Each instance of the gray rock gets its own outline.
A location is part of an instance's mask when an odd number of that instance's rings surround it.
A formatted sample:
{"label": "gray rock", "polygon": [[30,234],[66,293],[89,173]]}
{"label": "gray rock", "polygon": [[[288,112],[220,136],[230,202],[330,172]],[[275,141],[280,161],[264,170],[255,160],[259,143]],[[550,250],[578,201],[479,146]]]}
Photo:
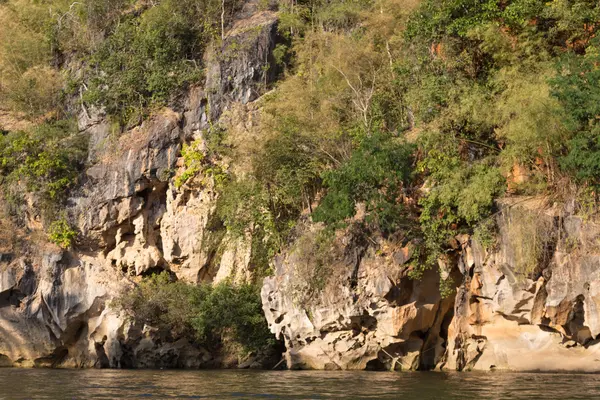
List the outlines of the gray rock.
{"label": "gray rock", "polygon": [[319,284],[320,275],[315,275],[316,265],[324,261],[315,259],[310,245],[302,245],[314,239],[319,228],[306,226],[297,243],[275,262],[275,276],[265,279],[262,291],[263,308],[271,330],[276,336],[284,339],[287,347],[287,366],[293,369],[363,369],[367,368],[388,369],[390,361],[399,362],[402,369],[417,369],[429,365],[434,366],[443,352],[436,350],[445,316],[451,312],[451,301],[442,299],[438,291],[439,279],[436,271],[427,271],[422,281],[414,281],[407,277],[404,268],[398,263],[397,254],[409,251],[391,243],[380,244],[393,251],[383,255],[366,245],[357,242],[358,238],[350,231],[335,240],[327,261],[324,282]]}
{"label": "gray rock", "polygon": [[[78,115],[79,130],[89,137],[88,167],[84,174],[82,186],[76,189],[65,212],[80,231],[76,247],[67,253],[46,242],[38,220],[30,223],[30,228],[36,232],[28,238],[27,246],[18,252],[0,242],[0,365],[51,367],[85,367],[194,368],[219,366],[220,359],[184,340],[169,341],[165,334],[128,320],[111,307],[111,302],[118,294],[131,288],[132,280],[154,271],[169,270],[181,278],[192,282],[222,280],[230,277],[237,281],[249,279],[250,237],[230,241],[208,224],[214,216],[217,197],[211,177],[199,176],[180,188],[175,187],[173,178],[184,171],[180,156],[182,146],[193,139],[204,140],[218,124],[224,111],[243,103],[247,106],[265,92],[277,73],[271,52],[277,41],[277,18],[274,13],[257,11],[257,2],[249,1],[229,31],[223,46],[238,48],[225,57],[207,58],[209,76],[204,84],[190,89],[180,110],[160,109],[140,125],[123,132],[113,132],[109,121],[101,110],[83,106]],[[31,200],[29,214],[35,216],[35,201]],[[229,116],[227,123],[240,124]],[[258,365],[255,360],[248,366],[254,369]]]}

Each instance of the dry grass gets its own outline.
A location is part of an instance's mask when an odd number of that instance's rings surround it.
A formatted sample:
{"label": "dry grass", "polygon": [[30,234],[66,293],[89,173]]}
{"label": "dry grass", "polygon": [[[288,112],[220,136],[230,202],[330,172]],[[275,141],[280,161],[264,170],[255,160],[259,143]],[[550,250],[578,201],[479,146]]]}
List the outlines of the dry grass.
{"label": "dry grass", "polygon": [[0,253],[12,253],[14,249],[15,245],[16,238],[18,237],[18,231],[16,227],[12,222],[11,218],[7,214],[4,209],[1,205],[5,203],[4,198],[0,192]]}
{"label": "dry grass", "polygon": [[0,130],[15,131],[19,131],[26,130],[34,126],[34,123],[27,119],[25,114],[23,113],[14,112],[0,109]]}
{"label": "dry grass", "polygon": [[508,239],[507,258],[513,260],[515,271],[523,276],[529,276],[539,269],[543,267],[548,260],[548,247],[554,238],[555,232],[551,217],[545,214],[543,208],[534,209],[530,209],[523,207],[515,206],[502,212],[502,224],[505,230],[505,234]]}

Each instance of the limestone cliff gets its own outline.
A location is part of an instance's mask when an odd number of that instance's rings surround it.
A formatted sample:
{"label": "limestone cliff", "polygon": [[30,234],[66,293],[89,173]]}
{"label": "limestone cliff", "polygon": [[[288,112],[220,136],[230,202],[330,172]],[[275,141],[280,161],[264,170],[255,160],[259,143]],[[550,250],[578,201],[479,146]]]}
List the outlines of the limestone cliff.
{"label": "limestone cliff", "polygon": [[[598,371],[598,296],[595,289],[599,272],[598,224],[572,213],[568,206],[547,206],[541,198],[513,198],[502,202],[500,211],[495,217],[499,229],[497,241],[485,248],[474,238],[464,235],[456,238],[454,251],[439,263],[443,276],[455,283],[456,292],[445,299],[440,296],[438,272],[429,270],[419,282],[409,278],[412,244],[383,240],[358,242],[351,231],[337,237],[332,245],[336,255],[330,277],[316,296],[302,296],[308,270],[306,256],[295,246],[277,260],[276,276],[266,279],[263,289],[263,304],[272,332],[284,338],[287,345],[287,361],[290,368],[343,369],[448,370],[559,370]],[[315,234],[308,228],[303,237]]]}
{"label": "limestone cliff", "polygon": [[[257,1],[247,1],[220,44],[214,44],[205,56],[206,76],[203,84],[189,89],[175,107],[156,110],[145,122],[117,133],[102,110],[82,107],[77,113],[80,133],[89,139],[88,158],[81,185],[72,191],[65,212],[80,232],[76,247],[68,252],[46,242],[35,197],[29,197],[23,227],[12,223],[9,217],[0,215],[0,366],[149,368],[164,367],[217,367],[237,364],[185,340],[168,340],[159,330],[127,319],[111,304],[116,296],[132,287],[132,281],[164,269],[189,282],[247,281],[253,276],[252,237],[229,235],[215,216],[218,196],[215,179],[211,174],[199,174],[180,184],[175,183],[185,170],[181,148],[193,141],[204,147],[220,129],[228,130],[241,153],[250,152],[260,114],[261,97],[269,91],[280,72],[272,52],[280,41],[277,14],[259,9]],[[493,216],[498,228],[496,239],[482,242],[465,234],[452,239],[451,250],[439,259],[439,269],[427,269],[419,280],[411,277],[420,242],[402,239],[402,232],[386,237],[367,234],[353,224],[325,240],[321,233],[324,228],[303,215],[284,250],[272,259],[273,275],[265,279],[262,289],[263,308],[272,333],[285,341],[287,368],[402,370],[571,370],[600,371],[598,358],[600,327],[600,271],[599,224],[574,213],[572,205],[549,205],[537,198],[506,198],[496,205],[500,211]],[[223,168],[244,170],[244,157],[232,163],[226,159],[216,161]],[[453,289],[450,295],[440,294],[440,279]],[[18,129],[14,120],[7,127]]]}
{"label": "limestone cliff", "polygon": [[244,111],[237,120],[226,116],[236,110],[253,108],[251,104],[265,92],[279,72],[271,54],[278,39],[276,14],[259,10],[256,2],[249,1],[242,9],[221,44],[215,45],[206,55],[207,75],[204,85],[190,89],[180,108],[159,110],[140,125],[118,134],[102,111],[82,107],[78,119],[80,133],[89,137],[89,158],[82,185],[72,194],[67,211],[70,220],[75,221],[80,233],[75,250],[64,251],[46,242],[36,209],[36,199],[31,199],[27,212],[26,228],[21,232],[12,226],[8,217],[2,217],[2,232],[0,251],[0,364],[17,366],[108,367],[184,367],[219,366],[227,363],[217,356],[182,339],[174,343],[165,341],[160,332],[128,320],[111,307],[111,301],[120,292],[130,287],[132,278],[163,270],[173,271],[177,277],[194,283],[219,281],[229,277],[242,282],[250,275],[249,267],[250,249],[246,239],[230,239],[213,223],[217,196],[212,176],[199,176],[177,188],[173,179],[185,170],[180,156],[183,144],[193,141],[204,143],[215,130],[233,122],[244,126],[253,113]]}

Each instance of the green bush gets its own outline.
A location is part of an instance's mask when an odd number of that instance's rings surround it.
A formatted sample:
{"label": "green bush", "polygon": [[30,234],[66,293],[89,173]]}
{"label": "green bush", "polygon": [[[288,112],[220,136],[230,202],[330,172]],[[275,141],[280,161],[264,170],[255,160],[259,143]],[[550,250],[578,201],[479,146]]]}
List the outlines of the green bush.
{"label": "green bush", "polygon": [[209,284],[193,285],[174,280],[166,271],[145,279],[132,290],[127,290],[119,296],[114,305],[123,311],[134,320],[168,332],[175,338],[186,337],[203,345],[216,349],[222,344],[224,339],[230,339],[241,345],[244,351],[253,351],[262,350],[275,344],[274,339],[270,333],[263,313],[259,287],[247,284],[236,285],[226,282],[213,286]]}
{"label": "green bush", "polygon": [[193,337],[195,333],[190,323],[196,315],[196,299],[204,297],[209,290],[209,286],[195,286],[179,281],[174,281],[168,273],[165,272],[145,279],[133,289],[125,290],[115,301],[115,306],[123,311],[134,320],[168,332],[175,337],[180,337],[184,336]]}
{"label": "green bush", "polygon": [[569,151],[562,159],[562,166],[568,171],[581,183],[586,183],[596,187],[600,185],[600,127],[594,126],[593,128],[579,132],[569,141]]}
{"label": "green bush", "polygon": [[269,273],[271,260],[285,242],[287,236],[295,221],[291,219],[286,219],[281,216],[277,218],[274,213],[273,206],[268,192],[258,181],[248,178],[228,181],[221,189],[217,205],[217,214],[230,234],[237,238],[250,232],[252,238],[251,249],[250,267],[258,278]]}
{"label": "green bush", "polygon": [[222,283],[210,288],[208,292],[198,303],[198,312],[192,321],[192,325],[197,333],[199,340],[218,341],[226,335],[230,335],[234,341],[241,345],[247,351],[258,351],[275,344],[274,338],[268,328],[263,312],[259,286],[244,284],[237,286],[227,283]]}
{"label": "green bush", "polygon": [[62,217],[62,218],[53,222],[50,226],[48,230],[49,237],[50,241],[65,249],[70,248],[74,243],[77,236],[77,232],[71,227],[66,218]]}
{"label": "green bush", "polygon": [[313,220],[330,224],[334,224],[354,216],[356,204],[362,202],[366,204],[367,219],[384,232],[389,233],[399,229],[404,214],[402,208],[401,198],[409,181],[413,159],[412,154],[414,147],[397,138],[378,133],[364,139],[353,153],[349,160],[337,168],[324,173],[323,182],[327,192],[320,204],[313,214]]}
{"label": "green bush", "polygon": [[600,40],[595,39],[583,55],[568,54],[564,57],[559,66],[559,75],[552,80],[553,88],[553,94],[561,103],[565,111],[565,124],[572,134],[572,138],[568,143],[568,151],[561,159],[563,168],[575,176],[578,181],[594,185],[600,185],[600,125],[597,120],[600,113],[600,70],[596,67],[600,61]]}
{"label": "green bush", "polygon": [[474,162],[468,163],[461,159],[457,146],[450,138],[446,138],[437,133],[429,133],[422,144],[427,154],[420,163],[419,168],[429,176],[427,193],[418,201],[421,207],[420,222],[428,257],[428,261],[421,267],[427,267],[433,265],[438,256],[447,248],[449,239],[462,230],[471,233],[479,224],[485,223],[495,208],[494,200],[503,194],[506,184],[505,179],[501,174],[494,157],[488,157]]}
{"label": "green bush", "polygon": [[[90,57],[90,90],[86,92],[84,100],[104,107],[109,114],[117,117],[122,124],[138,121],[148,113],[148,107],[161,106],[174,99],[186,86],[199,81],[202,76],[201,64],[203,53],[210,40],[214,39],[220,28],[221,8],[222,2],[214,0],[203,2],[191,1],[165,0],[145,10],[139,17],[131,15],[116,25],[110,35]],[[240,5],[238,0],[229,0],[224,3],[226,23],[231,19],[231,15]]]}
{"label": "green bush", "polygon": [[319,185],[320,180],[319,176],[324,164],[322,157],[318,150],[319,143],[312,138],[302,134],[298,125],[288,120],[284,125],[278,127],[283,130],[265,142],[261,152],[254,159],[254,176],[268,192],[274,215],[280,215],[282,220],[287,220],[296,218],[312,199]]}
{"label": "green bush", "polygon": [[4,136],[0,136],[0,182],[5,190],[11,193],[13,197],[23,195],[25,191],[37,193],[41,199],[44,212],[50,217],[52,213],[61,202],[65,200],[68,192],[76,183],[87,154],[87,138],[78,132],[75,123],[71,121],[57,121],[43,124],[26,131],[11,132]]}
{"label": "green bush", "polygon": [[[487,0],[446,0],[442,1],[432,0],[422,1],[420,8],[412,15],[406,32],[409,38],[424,37],[429,39],[438,40],[447,35],[462,37],[467,37],[472,30],[491,23],[500,23],[518,34],[527,30],[532,26],[539,26],[538,30],[543,30],[546,38],[550,40],[555,39],[558,34],[571,35],[571,39],[582,34],[585,23],[594,23],[597,19],[598,14],[597,3],[590,0],[561,0],[550,2],[539,0],[511,0],[507,1]],[[579,35],[575,34],[579,30]]]}
{"label": "green bush", "polygon": [[431,39],[441,39],[443,35],[452,35],[465,36],[470,30],[479,25],[484,24],[498,18],[501,14],[500,7],[497,0],[447,0],[445,1],[425,0],[416,12],[412,14],[406,32],[408,38],[425,37]]}
{"label": "green bush", "polygon": [[119,24],[115,31],[92,56],[90,62],[93,67],[90,88],[85,95],[85,101],[104,106],[108,114],[117,116],[122,123],[134,122],[143,117],[149,105],[163,105],[187,83],[192,83],[200,79],[200,71],[194,63],[186,60],[197,59],[197,45],[193,39],[195,35],[190,26],[180,16],[170,13],[165,4],[150,9],[139,19],[130,19]]}

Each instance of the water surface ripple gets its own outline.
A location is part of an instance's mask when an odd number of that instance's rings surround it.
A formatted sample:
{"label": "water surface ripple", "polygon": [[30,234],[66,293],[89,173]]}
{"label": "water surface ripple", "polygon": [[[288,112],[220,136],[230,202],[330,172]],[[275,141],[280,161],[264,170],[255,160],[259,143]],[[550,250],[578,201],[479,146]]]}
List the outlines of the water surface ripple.
{"label": "water surface ripple", "polygon": [[484,399],[489,400],[518,399],[600,399],[600,375],[578,374],[492,373],[405,373],[286,371],[270,372],[254,371],[92,370],[40,370],[0,369],[0,400],[33,399],[208,399],[216,398],[229,399],[392,399],[425,400],[431,399],[456,400]]}

